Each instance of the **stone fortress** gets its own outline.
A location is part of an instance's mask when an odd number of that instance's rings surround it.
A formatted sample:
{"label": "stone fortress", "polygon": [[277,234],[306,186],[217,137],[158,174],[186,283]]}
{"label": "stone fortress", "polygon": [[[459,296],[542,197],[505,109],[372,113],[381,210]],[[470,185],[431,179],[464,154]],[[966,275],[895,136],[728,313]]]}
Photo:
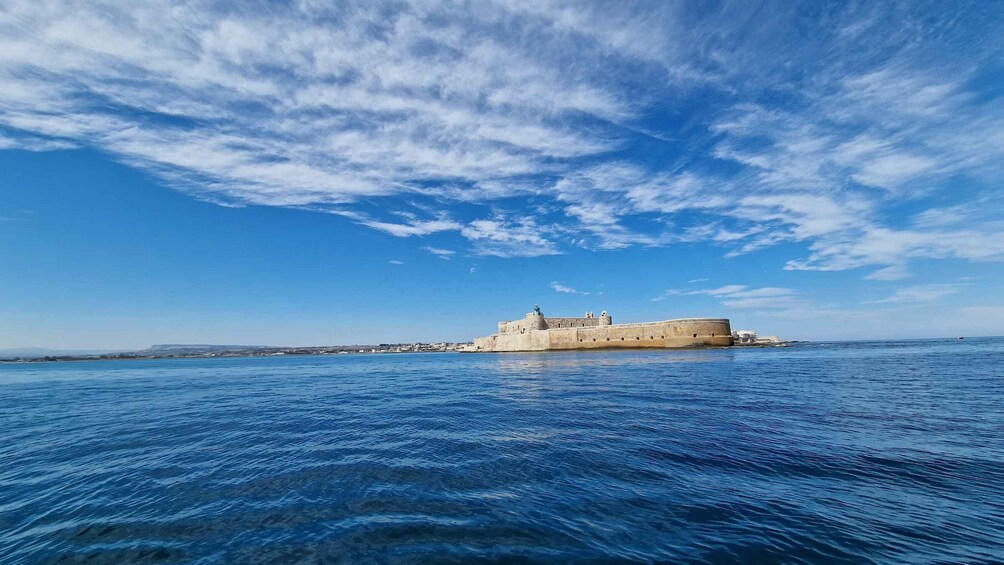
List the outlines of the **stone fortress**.
{"label": "stone fortress", "polygon": [[567,318],[545,317],[537,306],[521,320],[499,322],[497,334],[478,338],[464,351],[473,352],[501,352],[625,348],[676,348],[710,346],[732,346],[733,340],[729,319],[693,318],[629,324],[613,324],[611,316],[605,311],[598,317],[588,311],[584,317]]}

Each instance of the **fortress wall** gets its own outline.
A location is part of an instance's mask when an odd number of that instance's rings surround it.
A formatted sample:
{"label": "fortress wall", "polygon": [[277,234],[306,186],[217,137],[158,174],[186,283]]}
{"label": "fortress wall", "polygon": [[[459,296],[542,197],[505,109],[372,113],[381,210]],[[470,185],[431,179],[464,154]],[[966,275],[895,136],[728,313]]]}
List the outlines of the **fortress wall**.
{"label": "fortress wall", "polygon": [[548,332],[544,331],[533,331],[522,334],[500,334],[496,337],[494,351],[539,351],[546,350],[548,346],[547,336]]}
{"label": "fortress wall", "polygon": [[533,330],[545,329],[546,325],[542,316],[537,316],[531,313],[525,318],[521,320],[509,321],[499,323],[499,334],[516,334],[527,333]]}
{"label": "fortress wall", "polygon": [[499,334],[510,333],[520,333],[520,329],[528,329],[526,324],[524,320],[519,320],[515,321],[508,321],[499,323]]}
{"label": "fortress wall", "polygon": [[519,323],[528,321],[511,322],[518,331],[511,333],[503,333],[476,339],[474,343],[474,351],[528,351],[621,348],[672,348],[710,346],[733,346],[730,323],[728,319],[682,319],[637,324],[601,325],[586,327],[555,328],[544,330],[529,330],[527,326]]}
{"label": "fortress wall", "polygon": [[626,324],[589,328],[561,330],[549,330],[549,349],[633,348],[666,348],[704,346],[729,346],[733,344],[729,320],[709,319],[693,319],[637,324]]}
{"label": "fortress wall", "polygon": [[574,318],[560,317],[556,318],[548,317],[545,318],[545,327],[548,329],[577,327],[594,327],[602,325],[609,325],[611,320],[609,316],[606,317],[595,317],[591,318],[579,317]]}
{"label": "fortress wall", "polygon": [[491,336],[475,338],[473,345],[473,349],[476,351],[495,351],[497,346],[497,335],[491,335]]}

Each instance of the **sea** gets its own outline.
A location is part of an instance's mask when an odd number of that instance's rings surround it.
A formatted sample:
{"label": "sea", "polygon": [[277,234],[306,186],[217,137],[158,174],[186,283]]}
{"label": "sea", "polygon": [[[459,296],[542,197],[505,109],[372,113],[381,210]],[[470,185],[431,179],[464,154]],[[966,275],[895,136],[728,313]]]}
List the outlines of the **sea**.
{"label": "sea", "polygon": [[790,347],[481,354],[429,353],[0,364],[0,563],[438,563],[464,562],[885,563],[979,563],[1004,561],[1004,338],[803,343]]}

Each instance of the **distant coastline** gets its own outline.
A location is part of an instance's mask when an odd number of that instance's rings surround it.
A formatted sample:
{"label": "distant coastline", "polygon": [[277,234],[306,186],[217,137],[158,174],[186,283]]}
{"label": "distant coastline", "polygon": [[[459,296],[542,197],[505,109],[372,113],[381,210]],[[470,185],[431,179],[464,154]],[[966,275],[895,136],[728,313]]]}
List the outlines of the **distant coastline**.
{"label": "distant coastline", "polygon": [[[163,350],[164,346],[157,346],[132,352],[124,351],[104,354],[82,355],[49,355],[37,357],[19,357],[0,354],[0,365],[48,362],[119,360],[139,360],[205,358],[228,358],[315,355],[347,355],[413,353],[460,352],[466,347],[472,342],[438,342],[394,344],[300,347],[254,346],[170,346],[180,348],[193,347],[206,349],[195,351]],[[891,339],[784,340],[778,342],[736,343],[735,348],[769,348],[799,345],[811,345],[822,346],[840,344],[882,343],[887,344],[940,341],[957,343],[976,342],[980,343],[986,340],[1004,339],[1004,336],[969,335],[962,339],[944,336]]]}
{"label": "distant coastline", "polygon": [[3,356],[0,352],[0,363],[22,363],[123,360],[181,359],[188,358],[262,357],[308,355],[342,355],[445,352],[458,351],[469,343],[440,342],[428,343],[412,343],[383,344],[373,345],[350,345],[295,347],[262,346],[208,345],[187,345],[183,344],[157,345],[139,351],[122,351],[94,354],[82,354],[14,356]]}

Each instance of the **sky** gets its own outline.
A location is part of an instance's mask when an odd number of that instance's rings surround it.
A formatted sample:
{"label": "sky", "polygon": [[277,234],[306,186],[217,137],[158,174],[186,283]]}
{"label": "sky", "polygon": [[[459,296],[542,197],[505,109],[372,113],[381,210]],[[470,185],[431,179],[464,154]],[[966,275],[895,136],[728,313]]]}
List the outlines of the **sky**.
{"label": "sky", "polygon": [[470,2],[238,2],[0,0],[0,347],[139,348],[158,343],[313,345],[473,339],[539,305],[547,315],[609,311],[616,323],[698,316],[729,317],[735,328],[810,340],[1004,335],[1004,4],[997,2]]}

